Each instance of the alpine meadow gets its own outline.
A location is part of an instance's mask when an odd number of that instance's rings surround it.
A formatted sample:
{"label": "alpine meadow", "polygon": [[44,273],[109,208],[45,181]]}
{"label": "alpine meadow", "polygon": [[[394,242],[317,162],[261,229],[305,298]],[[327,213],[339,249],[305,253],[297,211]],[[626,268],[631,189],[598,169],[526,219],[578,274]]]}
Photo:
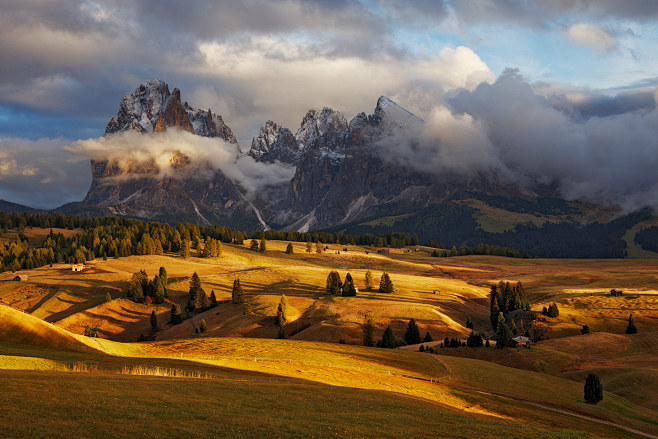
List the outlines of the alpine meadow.
{"label": "alpine meadow", "polygon": [[658,63],[658,3],[638,1],[416,0],[155,2],[54,0],[49,2],[8,0],[0,18],[0,178],[0,436],[10,438],[327,438],[658,438]]}

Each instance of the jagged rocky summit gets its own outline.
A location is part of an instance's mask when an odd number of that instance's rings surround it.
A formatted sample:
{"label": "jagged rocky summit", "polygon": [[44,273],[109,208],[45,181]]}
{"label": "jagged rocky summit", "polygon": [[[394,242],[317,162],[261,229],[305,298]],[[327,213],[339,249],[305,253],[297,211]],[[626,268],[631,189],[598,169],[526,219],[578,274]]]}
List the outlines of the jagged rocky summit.
{"label": "jagged rocky summit", "polygon": [[[194,135],[221,140],[235,147],[235,160],[254,160],[266,166],[280,166],[295,172],[291,179],[283,183],[265,185],[247,195],[246,189],[209,163],[204,164],[180,151],[171,151],[169,174],[163,174],[154,160],[124,163],[104,159],[92,160],[92,184],[84,201],[59,209],[88,214],[111,214],[173,222],[186,221],[207,224],[219,224],[250,230],[273,228],[286,231],[308,231],[326,229],[351,233],[385,233],[395,231],[418,233],[422,239],[438,239],[450,242],[498,242],[502,245],[514,245],[514,237],[508,233],[521,228],[528,237],[545,232],[532,229],[529,218],[540,224],[566,224],[576,230],[601,218],[596,207],[559,199],[557,190],[549,186],[522,187],[498,181],[495,175],[469,176],[428,172],[396,162],[391,152],[407,139],[411,139],[422,130],[424,121],[386,97],[379,98],[372,114],[359,113],[349,121],[341,112],[326,108],[308,111],[296,132],[271,120],[263,124],[246,154],[242,154],[234,134],[221,116],[209,110],[195,109],[182,99],[179,89],[170,90],[166,83],[157,80],[146,82],[124,96],[117,115],[107,123],[106,137],[126,132],[157,133],[173,129],[186,131]],[[502,216],[510,225],[500,223],[498,219],[482,221],[496,209],[510,214]],[[556,227],[560,235],[566,232]]]}
{"label": "jagged rocky summit", "polygon": [[[172,151],[170,161],[171,173],[163,175],[156,162],[152,159],[120,165],[118,161],[92,160],[92,184],[81,205],[102,208],[103,212],[126,216],[168,221],[188,221],[205,224],[214,224],[225,221],[252,227],[260,226],[250,208],[244,206],[242,193],[235,183],[225,176],[221,170],[212,168],[210,164],[193,164],[192,158],[179,151]],[[235,154],[240,153],[237,141],[231,129],[226,125],[221,117],[210,110],[199,110],[182,101],[180,90],[176,88],[171,93],[167,84],[159,80],[145,82],[133,91],[126,94],[122,100],[117,116],[111,118],[106,127],[105,136],[111,136],[119,132],[134,131],[141,133],[163,132],[169,129],[178,129],[200,136],[220,139],[235,146]],[[193,166],[202,166],[206,169],[188,169]],[[202,179],[199,175],[208,176]]]}

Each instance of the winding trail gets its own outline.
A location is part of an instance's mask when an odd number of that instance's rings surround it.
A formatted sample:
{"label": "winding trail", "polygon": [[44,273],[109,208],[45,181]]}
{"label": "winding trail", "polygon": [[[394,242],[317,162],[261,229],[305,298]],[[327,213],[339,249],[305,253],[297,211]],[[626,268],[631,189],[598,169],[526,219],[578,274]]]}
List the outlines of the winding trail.
{"label": "winding trail", "polygon": [[509,396],[470,389],[463,389],[465,390],[469,390],[476,393],[486,395],[530,405],[554,412],[576,417],[601,424],[603,424],[632,433],[640,435],[649,438],[658,439],[658,436],[638,430],[634,428],[622,425],[609,421],[570,410],[555,407],[523,399],[510,397]]}
{"label": "winding trail", "polygon": [[[521,403],[534,406],[546,410],[583,419],[600,424],[606,425],[618,429],[649,438],[658,439],[657,435],[649,433],[630,427],[578,412],[549,405],[543,404],[520,398],[516,398],[505,395],[476,390],[472,388],[459,386],[452,384],[445,384],[463,390],[484,395]],[[449,380],[453,380],[451,368],[439,358],[436,358],[444,367],[448,373],[444,376]]]}

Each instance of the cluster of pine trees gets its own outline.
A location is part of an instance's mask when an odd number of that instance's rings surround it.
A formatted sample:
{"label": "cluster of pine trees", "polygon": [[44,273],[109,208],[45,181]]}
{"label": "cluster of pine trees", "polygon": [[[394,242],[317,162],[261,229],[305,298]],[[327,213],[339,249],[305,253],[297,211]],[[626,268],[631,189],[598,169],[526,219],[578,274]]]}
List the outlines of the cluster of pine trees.
{"label": "cluster of pine trees", "polygon": [[168,281],[165,267],[160,267],[159,272],[150,282],[144,269],[134,272],[129,283],[129,288],[126,294],[127,297],[138,303],[152,303],[161,304],[168,297],[167,286]]}
{"label": "cluster of pine trees", "polygon": [[500,313],[507,317],[512,311],[519,310],[529,310],[530,306],[522,284],[520,281],[514,286],[507,282],[500,281],[498,285],[492,285],[490,295],[490,318],[493,329],[497,331],[498,318]]}
{"label": "cluster of pine trees", "polygon": [[193,313],[191,312],[197,313],[205,311],[213,307],[217,306],[218,303],[213,289],[209,297],[202,287],[198,274],[194,272],[190,280],[188,301],[185,308],[188,312]]}
{"label": "cluster of pine trees", "polygon": [[[25,269],[29,269],[60,262],[81,263],[100,257],[106,258],[111,257],[116,258],[137,255],[163,254],[165,252],[183,252],[187,249],[196,249],[201,257],[220,257],[222,250],[222,242],[242,244],[247,234],[228,228],[217,226],[201,226],[188,223],[181,223],[175,226],[163,223],[113,217],[95,218],[85,218],[64,215],[20,214],[8,214],[0,211],[0,227],[4,234],[10,229],[17,229],[17,236],[14,240],[0,240],[0,271]],[[26,228],[35,227],[50,228],[81,229],[81,233],[66,238],[62,233],[49,233],[38,248],[30,248],[24,233]],[[201,241],[206,243],[202,252]]]}
{"label": "cluster of pine trees", "polygon": [[[376,344],[377,347],[393,349],[400,346],[411,345],[421,343],[420,329],[414,319],[412,317],[408,323],[403,339],[400,339],[395,336],[390,326],[385,329],[381,339]],[[374,328],[374,324],[372,320],[372,314],[366,314],[366,318],[364,328],[364,345],[371,346],[372,336],[372,331]],[[428,330],[422,342],[425,343],[433,341],[433,340]],[[367,333],[370,337],[365,337]]]}
{"label": "cluster of pine trees", "polygon": [[544,306],[542,310],[542,314],[549,317],[554,318],[558,317],[559,315],[559,310],[556,304],[552,302],[548,307]]}
{"label": "cluster of pine trees", "polygon": [[[342,296],[356,296],[358,291],[358,290],[350,273],[346,274],[344,283],[341,281],[340,274],[334,270],[329,273],[326,281],[325,290],[327,294],[342,294]],[[395,289],[388,273],[384,272],[380,279],[379,292],[384,293],[392,293]],[[365,275],[364,281],[366,290],[371,290],[374,286],[373,275],[369,269]]]}
{"label": "cluster of pine trees", "polygon": [[[491,285],[490,302],[490,319],[492,327],[496,334],[495,337],[497,343],[497,347],[502,348],[511,345],[512,334],[517,331],[516,324],[511,318],[511,312],[518,310],[529,310],[530,306],[522,284],[520,281],[514,286],[507,282],[500,281],[498,285]],[[511,328],[509,323],[508,323],[511,319]]]}

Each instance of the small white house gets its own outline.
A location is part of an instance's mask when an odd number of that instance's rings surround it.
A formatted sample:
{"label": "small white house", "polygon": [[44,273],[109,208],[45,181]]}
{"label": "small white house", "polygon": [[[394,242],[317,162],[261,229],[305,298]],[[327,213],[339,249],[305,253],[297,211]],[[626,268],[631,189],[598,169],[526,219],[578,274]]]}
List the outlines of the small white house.
{"label": "small white house", "polygon": [[28,280],[28,276],[26,275],[18,275],[12,280],[17,281],[26,281]]}
{"label": "small white house", "polygon": [[78,272],[83,270],[85,269],[85,265],[83,264],[73,264],[72,267],[72,271]]}

